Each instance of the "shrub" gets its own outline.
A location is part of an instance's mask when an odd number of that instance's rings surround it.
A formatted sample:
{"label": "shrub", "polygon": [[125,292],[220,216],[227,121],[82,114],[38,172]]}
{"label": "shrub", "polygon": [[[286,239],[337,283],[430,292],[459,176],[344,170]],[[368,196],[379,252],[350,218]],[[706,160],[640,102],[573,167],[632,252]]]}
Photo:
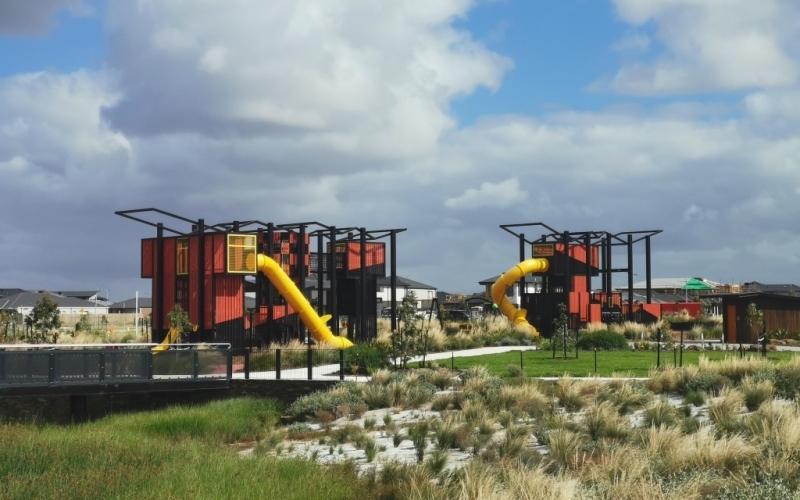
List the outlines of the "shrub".
{"label": "shrub", "polygon": [[347,370],[352,374],[368,375],[378,370],[388,368],[390,363],[388,354],[377,346],[369,343],[357,344],[345,351]]}
{"label": "shrub", "polygon": [[524,372],[523,368],[515,364],[508,364],[506,368],[508,372],[510,377],[515,378],[521,377],[524,376]]}
{"label": "shrub", "polygon": [[711,394],[718,394],[724,387],[729,387],[733,384],[729,378],[719,374],[710,372],[702,372],[691,378],[687,379],[679,389],[681,393],[685,395],[692,391],[702,391]]}
{"label": "shrub", "polygon": [[319,412],[324,411],[335,413],[343,405],[347,405],[352,408],[361,405],[365,404],[363,399],[358,392],[358,388],[355,384],[343,383],[327,391],[321,391],[312,393],[306,396],[301,397],[292,404],[289,409],[290,414],[296,418],[313,416]]}
{"label": "shrub", "polygon": [[577,343],[578,349],[589,350],[593,349],[608,350],[628,350],[629,348],[627,341],[623,335],[618,334],[608,331],[582,332]]}

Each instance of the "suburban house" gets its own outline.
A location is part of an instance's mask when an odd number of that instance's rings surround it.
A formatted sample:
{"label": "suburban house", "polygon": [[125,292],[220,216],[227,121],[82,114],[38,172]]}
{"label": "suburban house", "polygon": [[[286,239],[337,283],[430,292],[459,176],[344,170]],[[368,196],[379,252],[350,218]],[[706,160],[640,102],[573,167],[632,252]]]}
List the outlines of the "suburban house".
{"label": "suburban house", "polygon": [[138,312],[141,316],[145,317],[151,313],[152,309],[152,299],[149,297],[140,297],[138,298],[131,298],[124,301],[114,303],[108,306],[109,313],[114,314],[122,313],[123,314],[134,314]]}
{"label": "suburban house", "polygon": [[108,305],[100,303],[99,301],[89,301],[78,298],[65,296],[44,291],[23,291],[14,294],[0,298],[0,310],[13,311],[20,315],[25,316],[29,315],[38,302],[46,295],[50,297],[58,306],[59,314],[64,315],[76,315],[80,314],[103,315],[108,314],[109,310]]}
{"label": "suburban house", "polygon": [[[396,277],[396,300],[398,304],[408,295],[413,293],[416,299],[416,309],[427,309],[437,294],[436,287],[399,276]],[[377,278],[377,288],[376,297],[379,311],[391,306],[391,277]]]}

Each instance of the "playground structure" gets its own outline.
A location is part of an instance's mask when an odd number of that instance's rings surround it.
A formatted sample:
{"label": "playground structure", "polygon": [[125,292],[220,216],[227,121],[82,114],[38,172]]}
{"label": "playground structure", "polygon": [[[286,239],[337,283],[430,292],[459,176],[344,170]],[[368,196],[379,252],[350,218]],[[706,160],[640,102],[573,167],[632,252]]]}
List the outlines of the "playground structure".
{"label": "playground structure", "polygon": [[[541,222],[500,225],[500,228],[517,238],[522,268],[501,277],[504,287],[497,286],[500,281],[492,287],[492,299],[515,324],[523,319],[544,335],[550,336],[559,304],[567,304],[570,329],[593,322],[616,323],[624,321],[655,322],[665,314],[687,309],[694,315],[700,314],[700,303],[653,303],[651,284],[651,238],[663,231],[649,230],[612,233],[605,231],[584,231],[578,232],[558,231]],[[636,303],[633,292],[634,262],[634,245],[644,242],[646,294],[644,303]],[[521,308],[508,314],[498,300],[507,302],[504,291],[515,279],[521,280]],[[524,275],[532,272],[542,272],[541,287],[535,293],[525,290]],[[612,285],[612,277],[618,273],[625,273],[627,280],[627,300]],[[616,268],[611,258],[617,248],[625,249],[625,264]],[[547,263],[544,268],[524,269],[535,261],[544,259]],[[602,284],[599,291],[591,289],[593,277],[601,277]],[[522,232],[527,227],[538,235],[531,239]]]}
{"label": "playground structure", "polygon": [[[235,352],[274,342],[314,339],[334,347],[345,348],[377,336],[376,280],[386,275],[386,243],[378,240],[388,238],[392,281],[391,308],[396,311],[395,283],[397,234],[406,229],[369,230],[356,227],[339,228],[315,222],[283,224],[266,223],[256,220],[207,224],[204,219],[190,219],[155,208],[144,208],[115,212],[121,216],[156,228],[156,237],[141,239],[141,278],[152,279],[152,342],[161,344],[171,339],[168,315],[175,305],[180,305],[188,314],[190,323],[197,326],[197,330],[188,334],[190,342],[221,342],[230,344]],[[317,244],[315,253],[311,244],[315,239]],[[155,219],[169,220],[170,226]],[[308,278],[315,273],[316,282]],[[302,290],[309,290],[307,299]]]}

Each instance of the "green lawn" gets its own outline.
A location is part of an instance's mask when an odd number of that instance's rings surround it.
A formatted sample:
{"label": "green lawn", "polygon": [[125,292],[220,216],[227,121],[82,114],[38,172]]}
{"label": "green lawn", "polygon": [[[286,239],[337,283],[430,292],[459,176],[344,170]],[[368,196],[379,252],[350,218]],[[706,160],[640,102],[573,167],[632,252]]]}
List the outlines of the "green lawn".
{"label": "green lawn", "polygon": [[[476,365],[485,365],[494,375],[509,376],[508,365],[522,366],[526,376],[539,377],[561,376],[567,374],[571,376],[611,376],[616,373],[622,373],[637,377],[646,377],[649,370],[657,365],[657,351],[597,351],[597,370],[595,374],[595,352],[582,350],[576,360],[574,351],[568,353],[568,359],[563,359],[563,354],[556,353],[556,360],[551,351],[514,351],[505,353],[473,357],[453,358],[454,368],[463,369]],[[728,356],[739,357],[739,353],[714,351],[683,351],[683,365],[697,364],[699,357],[703,355],[711,359],[722,359]],[[661,366],[673,366],[675,357],[680,361],[680,352],[661,351]],[[799,353],[783,352],[769,352],[768,359],[774,360],[786,360]],[[745,353],[749,357],[760,357],[761,353]]]}

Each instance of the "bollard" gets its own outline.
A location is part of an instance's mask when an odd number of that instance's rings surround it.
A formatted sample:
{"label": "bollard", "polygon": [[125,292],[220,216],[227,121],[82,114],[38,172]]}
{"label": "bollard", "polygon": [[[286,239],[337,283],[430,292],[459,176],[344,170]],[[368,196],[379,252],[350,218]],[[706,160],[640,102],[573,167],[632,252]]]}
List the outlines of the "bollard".
{"label": "bollard", "polygon": [[523,351],[519,351],[520,357],[520,367],[522,371],[523,369],[523,373],[524,375],[523,359]]}
{"label": "bollard", "polygon": [[451,350],[451,369],[454,369],[454,354]]}
{"label": "bollard", "polygon": [[594,351],[594,370],[596,376],[598,372],[597,361],[597,349],[595,346]]}

